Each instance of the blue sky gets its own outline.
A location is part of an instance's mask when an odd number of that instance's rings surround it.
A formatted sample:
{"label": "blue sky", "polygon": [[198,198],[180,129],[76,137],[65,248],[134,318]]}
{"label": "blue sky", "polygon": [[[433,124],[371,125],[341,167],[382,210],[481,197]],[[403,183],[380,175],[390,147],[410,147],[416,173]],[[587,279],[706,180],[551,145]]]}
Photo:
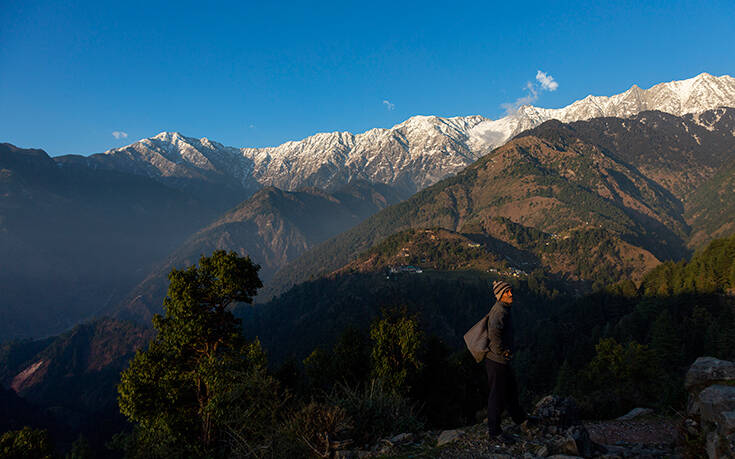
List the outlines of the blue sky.
{"label": "blue sky", "polygon": [[703,72],[735,75],[735,1],[688,2],[384,2],[315,2],[293,3],[246,2],[64,1],[3,0],[0,14],[0,142],[45,149],[50,155],[96,153],[168,130],[215,140],[231,146],[267,146],[300,139],[316,132],[342,130],[361,132],[374,127],[389,127],[419,113],[446,116],[480,114],[494,119],[504,115],[503,105],[525,96],[524,86],[542,70],[559,84],[555,91],[541,91],[534,105],[557,108],[589,94],[608,95],[626,90],[634,83],[645,88],[660,82],[691,77]]}

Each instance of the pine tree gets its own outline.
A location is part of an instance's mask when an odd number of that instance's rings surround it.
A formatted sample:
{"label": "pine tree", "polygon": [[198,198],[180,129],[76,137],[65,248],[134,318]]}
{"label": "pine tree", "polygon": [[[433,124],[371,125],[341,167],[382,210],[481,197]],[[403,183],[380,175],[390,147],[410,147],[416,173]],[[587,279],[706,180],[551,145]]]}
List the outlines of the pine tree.
{"label": "pine tree", "polygon": [[375,321],[370,328],[370,336],[373,342],[371,357],[373,367],[372,371],[373,377],[380,381],[384,387],[404,396],[410,390],[409,381],[411,375],[422,366],[418,356],[422,341],[422,333],[416,320],[401,313],[384,313],[384,318]]}
{"label": "pine tree", "polygon": [[662,371],[671,372],[677,369],[681,363],[681,358],[682,342],[680,334],[676,328],[671,315],[668,310],[664,310],[658,316],[654,322],[651,331],[651,342],[650,347],[657,364]]}
{"label": "pine tree", "polygon": [[[165,315],[155,315],[152,322],[158,333],[146,350],[138,352],[122,375],[118,391],[121,412],[136,425],[136,443],[141,455],[157,456],[182,455],[206,455],[214,446],[215,440],[221,439],[226,426],[235,422],[237,415],[233,410],[246,394],[245,390],[261,390],[252,378],[258,379],[271,388],[275,384],[265,376],[265,358],[258,342],[249,345],[242,336],[239,322],[227,308],[236,302],[251,303],[257,289],[262,286],[257,274],[259,266],[233,252],[215,251],[211,257],[201,257],[199,265],[183,270],[173,270],[169,275],[170,284],[164,304]],[[249,408],[256,412],[257,405]]]}

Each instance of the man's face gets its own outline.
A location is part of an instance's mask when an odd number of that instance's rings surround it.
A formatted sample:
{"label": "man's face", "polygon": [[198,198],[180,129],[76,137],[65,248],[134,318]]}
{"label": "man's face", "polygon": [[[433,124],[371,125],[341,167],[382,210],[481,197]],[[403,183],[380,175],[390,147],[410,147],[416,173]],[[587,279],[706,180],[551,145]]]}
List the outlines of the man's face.
{"label": "man's face", "polygon": [[506,303],[511,304],[513,301],[513,295],[511,290],[510,289],[505,292],[501,295],[500,301]]}

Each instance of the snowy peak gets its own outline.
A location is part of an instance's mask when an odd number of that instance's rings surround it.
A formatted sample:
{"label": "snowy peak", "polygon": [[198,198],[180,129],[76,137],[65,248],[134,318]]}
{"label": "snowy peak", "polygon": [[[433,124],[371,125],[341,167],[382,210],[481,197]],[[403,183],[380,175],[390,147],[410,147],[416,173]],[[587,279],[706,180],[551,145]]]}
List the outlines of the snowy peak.
{"label": "snowy peak", "polygon": [[495,121],[489,120],[477,126],[474,131],[473,142],[476,146],[483,145],[487,148],[497,147],[521,132],[552,119],[568,122],[584,120],[600,117],[614,117],[627,118],[648,110],[656,110],[680,116],[692,113],[698,113],[722,106],[735,107],[735,79],[727,75],[716,77],[706,73],[689,79],[658,84],[645,90],[634,84],[628,91],[612,96],[596,96],[590,95],[565,107],[557,109],[547,109],[531,106],[523,106],[515,113]]}

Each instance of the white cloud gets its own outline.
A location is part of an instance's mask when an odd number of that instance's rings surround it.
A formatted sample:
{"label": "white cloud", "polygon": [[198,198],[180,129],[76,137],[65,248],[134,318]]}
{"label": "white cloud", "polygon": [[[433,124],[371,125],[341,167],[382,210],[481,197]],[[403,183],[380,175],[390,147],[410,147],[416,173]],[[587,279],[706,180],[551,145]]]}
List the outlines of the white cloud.
{"label": "white cloud", "polygon": [[530,104],[538,100],[540,92],[545,91],[555,91],[558,87],[558,82],[556,82],[552,76],[538,69],[536,76],[537,84],[530,82],[527,82],[523,90],[527,93],[512,103],[504,103],[500,105],[506,112],[509,115],[515,114],[521,106]]}
{"label": "white cloud", "polygon": [[128,133],[121,131],[113,131],[112,133],[113,137],[114,137],[119,140],[120,139],[124,139],[128,137]]}
{"label": "white cloud", "polygon": [[536,76],[536,80],[540,83],[543,90],[552,91],[556,90],[558,88],[558,84],[552,76],[538,69]]}
{"label": "white cloud", "polygon": [[538,90],[536,86],[530,82],[527,82],[525,86],[526,95],[517,99],[512,103],[504,103],[500,106],[505,109],[507,114],[510,115],[515,114],[521,106],[530,104],[534,102],[538,99]]}
{"label": "white cloud", "polygon": [[387,100],[383,100],[382,103],[386,106],[389,111],[391,111],[395,109],[395,104],[394,104]]}

